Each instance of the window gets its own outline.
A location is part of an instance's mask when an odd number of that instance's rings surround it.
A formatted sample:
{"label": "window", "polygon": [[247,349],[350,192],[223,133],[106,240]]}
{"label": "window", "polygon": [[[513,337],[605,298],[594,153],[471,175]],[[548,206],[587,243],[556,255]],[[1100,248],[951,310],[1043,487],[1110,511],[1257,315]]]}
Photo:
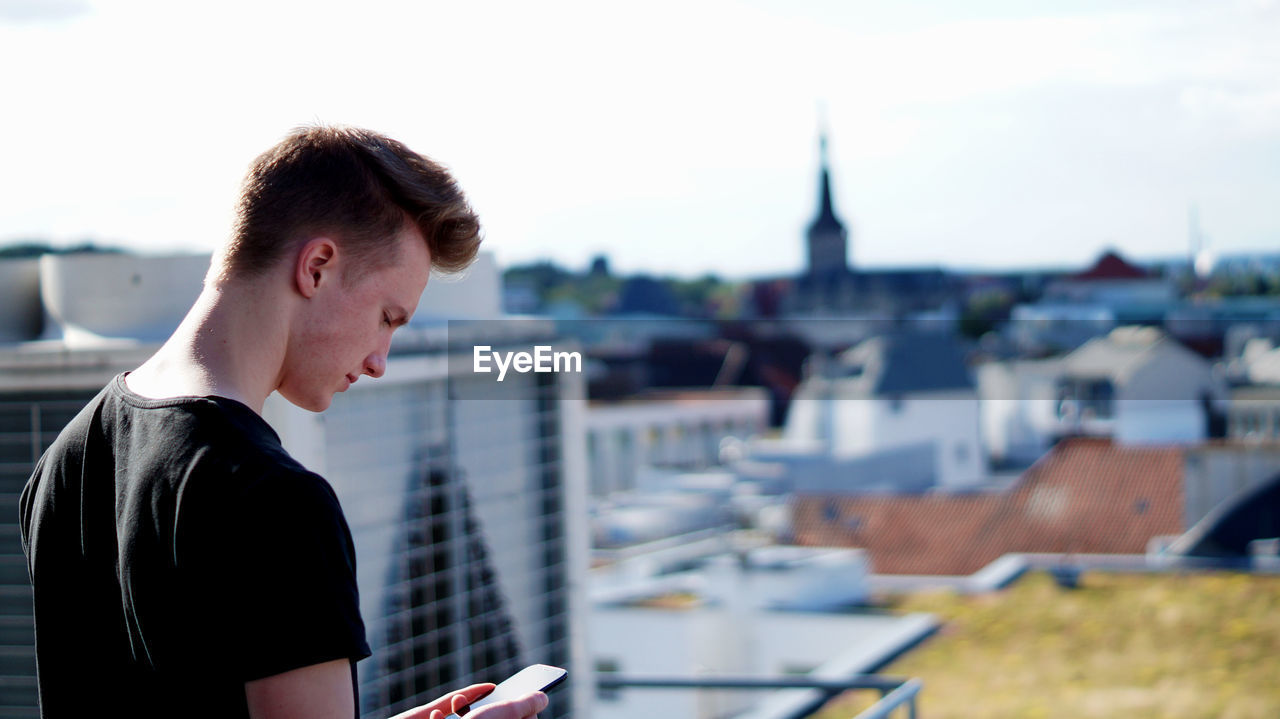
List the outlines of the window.
{"label": "window", "polygon": [[1247,410],[1240,413],[1239,417],[1240,425],[1239,423],[1241,437],[1252,438],[1258,437],[1261,433],[1262,422],[1260,415],[1255,411]]}
{"label": "window", "polygon": [[1060,378],[1057,383],[1056,389],[1057,403],[1057,416],[1059,420],[1077,420],[1112,419],[1114,412],[1114,387],[1108,378]]}

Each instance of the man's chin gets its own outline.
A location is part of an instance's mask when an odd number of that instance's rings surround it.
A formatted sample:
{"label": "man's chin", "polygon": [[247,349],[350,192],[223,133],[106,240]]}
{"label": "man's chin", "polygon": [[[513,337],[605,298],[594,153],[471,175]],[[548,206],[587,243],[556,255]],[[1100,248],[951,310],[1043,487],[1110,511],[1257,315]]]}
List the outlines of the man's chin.
{"label": "man's chin", "polygon": [[323,412],[331,406],[333,397],[329,394],[325,394],[317,396],[292,396],[281,393],[284,398],[292,404],[302,409],[317,413]]}

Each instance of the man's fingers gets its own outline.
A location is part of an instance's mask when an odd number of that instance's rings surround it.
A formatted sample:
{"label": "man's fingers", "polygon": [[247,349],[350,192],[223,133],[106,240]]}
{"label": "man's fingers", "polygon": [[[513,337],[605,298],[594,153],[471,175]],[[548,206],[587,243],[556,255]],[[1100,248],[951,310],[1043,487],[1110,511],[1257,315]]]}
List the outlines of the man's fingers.
{"label": "man's fingers", "polygon": [[[451,712],[456,714],[458,710],[487,695],[492,692],[496,685],[489,683],[481,683],[472,685],[460,690],[451,693],[429,704],[434,709],[439,709],[443,715]],[[433,715],[432,719],[437,719]]]}
{"label": "man's fingers", "polygon": [[518,699],[501,702],[490,705],[478,710],[474,716],[470,716],[466,719],[534,719],[537,714],[548,706],[548,698],[543,692],[533,692]]}
{"label": "man's fingers", "polygon": [[[492,692],[496,685],[491,684],[477,684],[452,693],[430,703],[396,716],[392,719],[445,719],[448,712],[455,713],[480,698]],[[548,707],[548,698],[543,692],[533,692],[517,699],[495,703],[478,710],[473,714],[468,714],[467,719],[536,719],[538,713]]]}
{"label": "man's fingers", "polygon": [[462,696],[464,700],[464,704],[469,704],[487,695],[493,691],[496,685],[492,683],[478,683],[452,693],[452,697]]}
{"label": "man's fingers", "polygon": [[445,719],[446,714],[457,711],[460,706],[466,706],[480,698],[492,692],[496,685],[489,683],[482,683],[472,685],[460,690],[451,693],[427,704],[420,706],[397,715],[391,719]]}
{"label": "man's fingers", "polygon": [[519,717],[534,717],[540,712],[547,708],[549,701],[547,695],[541,692],[534,692],[516,701]]}

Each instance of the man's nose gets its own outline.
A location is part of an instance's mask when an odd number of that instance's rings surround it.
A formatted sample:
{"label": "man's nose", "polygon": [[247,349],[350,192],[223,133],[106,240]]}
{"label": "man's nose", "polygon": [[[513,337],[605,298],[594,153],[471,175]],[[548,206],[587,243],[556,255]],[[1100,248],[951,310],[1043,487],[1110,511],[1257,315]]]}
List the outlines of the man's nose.
{"label": "man's nose", "polygon": [[378,351],[371,354],[366,358],[364,372],[368,375],[375,378],[379,378],[385,373],[387,352],[383,351]]}

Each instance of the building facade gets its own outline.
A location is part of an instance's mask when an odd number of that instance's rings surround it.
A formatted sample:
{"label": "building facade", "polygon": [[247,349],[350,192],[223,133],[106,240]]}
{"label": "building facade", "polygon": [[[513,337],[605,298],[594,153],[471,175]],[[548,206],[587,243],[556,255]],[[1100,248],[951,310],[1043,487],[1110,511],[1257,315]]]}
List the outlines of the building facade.
{"label": "building facade", "polygon": [[951,337],[938,333],[903,332],[875,337],[865,341],[815,370],[797,389],[782,437],[797,444],[814,443],[839,460],[925,445],[922,451],[930,457],[934,485],[943,489],[961,489],[976,484],[987,475],[987,464],[980,437],[979,402],[975,385],[966,366],[962,347]]}
{"label": "building facade", "polygon": [[614,492],[636,489],[638,475],[645,466],[700,470],[721,464],[721,445],[727,439],[747,440],[767,428],[769,407],[766,393],[756,388],[735,388],[723,391],[674,391],[637,400],[621,402],[592,402],[587,408],[586,425],[591,496],[604,497]]}

